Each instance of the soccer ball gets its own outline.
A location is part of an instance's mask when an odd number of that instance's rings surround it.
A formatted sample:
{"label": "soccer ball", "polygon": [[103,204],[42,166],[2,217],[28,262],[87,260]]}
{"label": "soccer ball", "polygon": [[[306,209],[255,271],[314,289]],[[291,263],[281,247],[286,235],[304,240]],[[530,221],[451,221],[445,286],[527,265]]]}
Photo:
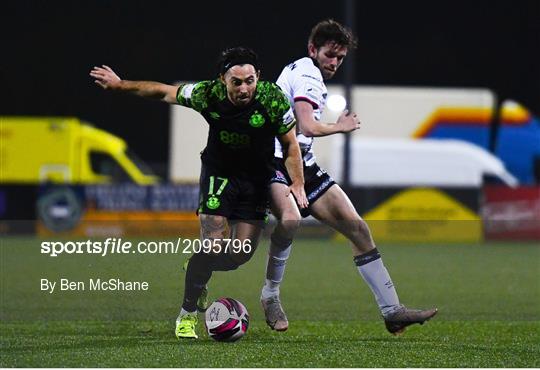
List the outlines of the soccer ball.
{"label": "soccer ball", "polygon": [[205,314],[205,325],[209,336],[218,341],[227,341],[231,342],[240,339],[247,331],[249,323],[249,316],[247,310],[243,304],[236,300],[231,298],[219,298],[208,307]]}

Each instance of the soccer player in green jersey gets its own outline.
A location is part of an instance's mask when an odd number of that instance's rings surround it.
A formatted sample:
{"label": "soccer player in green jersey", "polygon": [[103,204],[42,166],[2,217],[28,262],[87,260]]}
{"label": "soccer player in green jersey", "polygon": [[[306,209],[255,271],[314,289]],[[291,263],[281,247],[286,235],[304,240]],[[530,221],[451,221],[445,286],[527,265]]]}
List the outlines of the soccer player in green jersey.
{"label": "soccer player in green jersey", "polygon": [[[198,213],[201,225],[201,240],[213,247],[211,253],[194,253],[187,266],[183,303],[177,320],[175,333],[178,338],[197,338],[195,330],[197,322],[197,302],[206,289],[206,285],[214,271],[234,270],[250,259],[256,249],[266,215],[269,191],[269,182],[273,174],[274,138],[278,138],[282,145],[287,170],[292,179],[290,190],[285,196],[292,194],[301,208],[307,207],[307,199],[304,188],[301,154],[294,130],[295,120],[290,104],[277,85],[259,79],[257,55],[250,49],[238,47],[226,50],[222,53],[219,61],[220,73],[218,79],[177,86],[150,81],[134,81],[122,80],[109,66],[94,67],[90,74],[98,85],[105,89],[127,92],[140,96],[157,99],[170,104],[177,104],[197,110],[209,124],[208,143],[201,156],[200,199]],[[223,239],[230,238],[244,246],[251,246],[240,250],[230,247],[226,252]]]}

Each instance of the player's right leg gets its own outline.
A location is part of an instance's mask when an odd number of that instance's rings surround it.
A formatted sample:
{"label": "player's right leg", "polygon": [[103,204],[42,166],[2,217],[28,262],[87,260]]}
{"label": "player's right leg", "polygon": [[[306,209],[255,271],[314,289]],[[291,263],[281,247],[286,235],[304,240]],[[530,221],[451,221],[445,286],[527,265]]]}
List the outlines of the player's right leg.
{"label": "player's right leg", "polygon": [[[206,310],[208,306],[208,290],[207,286],[205,286],[201,293],[201,294],[197,302],[197,309],[199,313],[204,313]],[[186,273],[187,269],[191,257],[187,258],[182,267],[182,270]]]}
{"label": "player's right leg", "polygon": [[282,183],[275,182],[271,184],[270,188],[272,213],[277,218],[277,224],[271,236],[271,242],[269,250],[266,271],[265,283],[261,292],[261,302],[265,315],[267,324],[274,330],[281,331],[287,330],[288,326],[288,321],[285,313],[281,305],[279,296],[280,292],[279,289],[284,275],[287,260],[290,254],[293,237],[300,224],[301,216],[293,196],[290,195],[289,187]]}
{"label": "player's right leg", "polygon": [[[200,187],[200,200],[198,212],[201,226],[201,239],[207,244],[213,245],[214,240],[220,240],[228,237],[228,217],[234,208],[238,191],[238,187],[234,178],[225,177],[219,172],[209,167],[202,165],[199,185]],[[184,294],[181,310],[176,322],[175,334],[179,338],[197,338],[195,330],[197,322],[197,303],[205,291],[208,282],[212,276],[212,272],[218,270],[222,266],[217,266],[218,262],[224,264],[211,253],[204,253],[202,250],[193,254],[186,267]]]}
{"label": "player's right leg", "polygon": [[[262,187],[255,181],[236,178],[228,178],[206,175],[204,169],[201,178],[201,198],[199,212],[201,227],[201,237],[205,245],[213,246],[212,250],[208,253],[201,252],[193,254],[187,266],[183,305],[177,323],[176,335],[180,338],[196,338],[195,328],[196,322],[197,304],[206,288],[213,271],[227,271],[234,270],[249,260],[256,250],[266,215],[266,207],[268,199],[266,181],[262,181]],[[234,245],[242,245],[241,250],[235,249]],[[222,239],[234,239],[231,244]]]}
{"label": "player's right leg", "polygon": [[[176,321],[175,335],[179,338],[197,338],[195,330],[197,322],[197,313],[198,309],[197,304],[201,296],[206,289],[206,286],[216,268],[216,256],[210,253],[205,253],[201,251],[198,253],[194,253],[190,259],[186,269],[184,292],[184,297],[180,313]],[[214,240],[223,239],[227,232],[227,220],[224,216],[203,214],[199,214],[201,226],[201,240]]]}
{"label": "player's right leg", "polygon": [[[221,240],[227,238],[227,219],[223,216],[200,214],[201,230],[201,239],[210,241],[210,245],[221,245],[220,251],[214,250],[208,253],[202,251],[193,254],[187,265],[183,301],[181,310],[176,322],[175,334],[179,338],[197,338],[195,330],[197,323],[197,313],[201,295],[205,293],[207,284],[211,277],[213,271],[227,271],[234,270],[249,260],[256,250],[261,231],[261,226],[239,221],[234,227],[232,238],[236,239],[244,247],[241,252],[231,248],[226,251]],[[245,249],[249,244],[249,252]]]}

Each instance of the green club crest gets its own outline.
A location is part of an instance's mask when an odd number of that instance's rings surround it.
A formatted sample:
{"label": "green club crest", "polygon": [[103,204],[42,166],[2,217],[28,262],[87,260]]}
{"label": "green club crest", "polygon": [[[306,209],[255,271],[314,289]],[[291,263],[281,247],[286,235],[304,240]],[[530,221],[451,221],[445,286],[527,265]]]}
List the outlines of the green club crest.
{"label": "green club crest", "polygon": [[221,118],[220,117],[219,113],[215,112],[210,112],[209,114],[212,118],[217,120],[217,119]]}
{"label": "green club crest", "polygon": [[217,197],[213,196],[211,196],[206,203],[206,204],[208,208],[213,210],[219,208],[220,206],[220,201]]}
{"label": "green club crest", "polygon": [[249,122],[252,127],[258,128],[262,126],[265,122],[265,120],[262,114],[258,113],[258,111],[255,111],[255,112],[250,118]]}

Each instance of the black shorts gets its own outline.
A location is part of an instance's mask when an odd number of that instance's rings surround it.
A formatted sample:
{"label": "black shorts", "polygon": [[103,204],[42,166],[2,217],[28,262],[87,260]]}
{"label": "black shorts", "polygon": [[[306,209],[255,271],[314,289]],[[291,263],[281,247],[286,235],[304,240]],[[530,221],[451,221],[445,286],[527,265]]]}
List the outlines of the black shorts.
{"label": "black shorts", "polygon": [[267,213],[269,198],[269,188],[267,179],[252,180],[245,175],[231,176],[223,175],[219,172],[202,164],[200,180],[200,189],[198,213],[202,214],[217,215],[223,216],[232,221],[238,220],[258,222],[267,220]]}
{"label": "black shorts", "polygon": [[[307,209],[301,209],[300,212],[303,218],[310,215],[310,208],[313,203],[319,198],[332,186],[336,183],[328,174],[315,163],[310,166],[303,166],[304,174],[304,181],[305,183],[304,188],[310,205]],[[271,183],[281,183],[290,186],[292,183],[291,179],[288,174],[283,159],[279,158],[275,158],[275,173],[271,180]]]}

